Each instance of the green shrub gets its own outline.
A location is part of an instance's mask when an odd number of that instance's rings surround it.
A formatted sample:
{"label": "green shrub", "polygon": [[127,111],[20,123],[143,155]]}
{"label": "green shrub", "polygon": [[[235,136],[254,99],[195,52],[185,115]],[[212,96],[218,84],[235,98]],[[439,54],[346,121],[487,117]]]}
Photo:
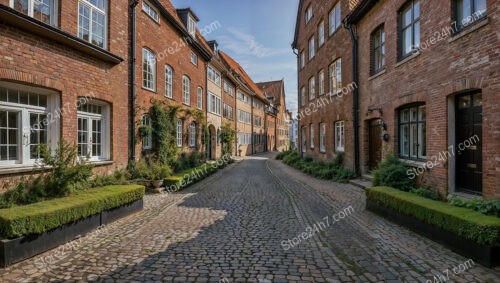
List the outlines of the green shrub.
{"label": "green shrub", "polygon": [[148,156],[145,160],[135,161],[130,162],[128,168],[129,178],[136,180],[162,180],[168,177],[172,174],[172,170],[168,166],[162,165],[156,159]]}
{"label": "green shrub", "polygon": [[416,189],[413,189],[409,191],[412,193],[428,199],[436,200],[440,200],[439,194],[438,194],[435,192],[428,189],[420,188]]}
{"label": "green shrub", "polygon": [[281,152],[274,158],[277,160],[283,160],[286,156],[290,155],[292,151],[283,151],[285,152]]}
{"label": "green shrub", "polygon": [[479,198],[469,199],[464,199],[456,196],[452,196],[448,201],[449,204],[455,206],[459,207],[463,207],[474,210],[486,215],[490,215],[500,217],[500,200],[484,200]]}
{"label": "green shrub", "polygon": [[379,164],[374,172],[374,176],[373,183],[376,186],[386,186],[395,188],[400,190],[407,191],[411,190],[414,185],[413,181],[408,177],[407,172],[408,167],[406,164],[399,160],[397,156],[392,154],[387,156],[385,160],[384,160]]}
{"label": "green shrub", "polygon": [[175,186],[179,189],[186,187],[202,180],[212,174],[219,169],[208,163],[194,168],[189,169],[175,174],[169,177],[164,180],[164,186],[168,189]]}
{"label": "green shrub", "polygon": [[352,179],[356,178],[358,176],[357,175],[353,170],[346,168],[339,168],[333,171],[335,172],[334,174],[333,181],[341,183],[345,183]]}
{"label": "green shrub", "polygon": [[305,156],[304,161],[310,163],[314,161],[312,157],[306,157]]}
{"label": "green shrub", "polygon": [[466,208],[456,207],[444,202],[427,199],[414,194],[386,187],[376,187],[367,189],[367,201],[375,202],[379,205],[390,208],[401,214],[413,217],[417,219],[468,239],[477,243],[492,246],[500,246],[500,219],[496,217],[484,215],[480,213]]}
{"label": "green shrub", "polygon": [[136,185],[130,185],[128,186],[111,186],[81,191],[76,192],[69,196],[40,202],[23,206],[18,206],[4,209],[0,209],[0,237],[8,238],[12,238],[24,235],[39,234],[56,228],[61,226],[99,213],[103,211],[115,208],[135,201],[143,198],[144,194],[144,187]]}

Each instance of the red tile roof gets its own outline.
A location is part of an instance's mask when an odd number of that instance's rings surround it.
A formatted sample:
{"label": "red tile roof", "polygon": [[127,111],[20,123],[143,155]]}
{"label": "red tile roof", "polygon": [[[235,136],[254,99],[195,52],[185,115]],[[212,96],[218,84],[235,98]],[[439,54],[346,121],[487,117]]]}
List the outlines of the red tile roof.
{"label": "red tile roof", "polygon": [[277,105],[281,105],[282,103],[281,98],[282,100],[284,85],[284,80],[279,80],[277,81],[261,82],[256,84],[264,93],[269,95],[273,97],[274,99],[274,104]]}

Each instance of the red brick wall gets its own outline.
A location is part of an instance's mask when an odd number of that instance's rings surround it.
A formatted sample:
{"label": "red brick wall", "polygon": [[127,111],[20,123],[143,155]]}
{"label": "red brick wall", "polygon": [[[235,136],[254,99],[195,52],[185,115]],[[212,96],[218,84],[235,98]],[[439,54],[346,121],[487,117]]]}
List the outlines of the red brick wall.
{"label": "red brick wall", "polygon": [[[127,85],[128,71],[128,66],[126,62],[115,64],[106,62],[63,45],[14,27],[0,24],[0,80],[6,80],[54,90],[60,94],[62,106],[68,103],[73,104],[79,96],[84,96],[92,92],[96,99],[104,101],[111,105],[111,157],[115,164],[99,168],[104,172],[112,171],[117,167],[122,168],[126,166],[128,157],[128,89]],[[128,36],[127,29],[128,12],[126,3],[116,4],[110,14],[108,27],[109,37],[109,51],[126,60]],[[63,18],[61,22],[64,30],[76,35],[77,11],[77,1],[60,1]],[[73,109],[61,118],[61,138],[71,142],[76,141],[77,133],[77,108]]]}
{"label": "red brick wall", "polygon": [[[500,150],[500,98],[499,94],[500,86],[498,67],[499,58],[498,51],[500,46],[497,34],[497,28],[499,23],[498,8],[499,1],[487,1],[488,24],[458,39],[466,30],[454,37],[447,36],[434,44],[430,44],[421,54],[404,63],[398,65],[397,52],[397,11],[406,2],[402,0],[378,1],[380,2],[358,23],[360,80],[362,160],[363,168],[366,172],[368,162],[367,121],[372,118],[381,117],[388,125],[389,142],[384,143],[384,155],[390,152],[397,152],[398,137],[397,126],[397,108],[408,103],[425,101],[427,114],[427,160],[443,151],[453,144],[448,140],[448,102],[456,93],[477,88],[482,90],[483,102],[483,154],[483,195],[488,198],[500,198],[500,161],[498,157]],[[429,41],[436,32],[442,33],[442,29],[451,26],[451,1],[421,1],[421,42]],[[386,41],[386,72],[378,77],[370,79],[370,35],[374,28],[385,23]],[[424,185],[433,187],[443,195],[448,193],[448,169],[451,159],[428,171],[421,179]],[[383,114],[366,115],[369,108],[382,108]],[[477,22],[469,27],[473,29],[483,24],[484,22]]]}
{"label": "red brick wall", "polygon": [[[342,77],[343,87],[352,83],[352,61],[350,37],[348,31],[341,27],[331,36],[329,36],[329,23],[328,14],[339,0],[316,1],[308,0],[304,2],[300,13],[301,19],[298,36],[298,48],[299,52],[298,65],[299,75],[298,82],[299,128],[299,141],[301,141],[301,127],[307,127],[307,150],[306,155],[319,160],[332,160],[336,155],[334,144],[334,125],[336,121],[345,120],[345,147],[344,166],[354,169],[354,151],[352,107],[352,91],[339,98],[335,97],[325,106],[317,107],[319,99],[331,100],[327,94],[309,101],[309,79],[314,75],[316,80],[316,95],[319,89],[318,74],[322,68],[325,73],[325,93],[329,92],[328,73],[329,67],[337,58],[342,58]],[[326,153],[319,153],[319,123],[326,123],[326,134],[325,139]],[[322,18],[325,24],[325,44],[318,49],[318,26]],[[308,56],[309,52],[308,41],[313,34],[315,38],[316,55],[310,62]],[[315,150],[310,149],[309,125],[314,123],[315,133]],[[313,10],[313,18],[306,26],[305,22],[305,13],[307,8],[311,3]],[[341,1],[341,18],[346,17],[348,10],[348,1]],[[302,87],[306,88],[306,102],[305,107],[301,107],[301,100],[300,96]],[[303,50],[306,55],[305,69],[301,69],[300,62],[300,54]],[[298,142],[300,148],[302,143]]]}

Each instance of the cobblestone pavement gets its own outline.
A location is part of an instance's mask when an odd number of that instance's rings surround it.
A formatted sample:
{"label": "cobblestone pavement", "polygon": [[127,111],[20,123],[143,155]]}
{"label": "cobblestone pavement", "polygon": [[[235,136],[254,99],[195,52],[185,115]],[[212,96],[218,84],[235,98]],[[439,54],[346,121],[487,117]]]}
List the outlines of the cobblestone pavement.
{"label": "cobblestone pavement", "polygon": [[[364,210],[364,191],[354,186],[313,179],[277,161],[267,158],[275,155],[265,155],[260,157],[247,158],[222,170],[188,189],[168,196],[150,195],[145,196],[145,209],[139,213],[120,220],[107,227],[107,232],[94,237],[86,237],[80,246],[66,252],[62,260],[52,256],[53,250],[0,271],[0,282],[267,282],[426,282],[434,282],[433,275],[449,270],[449,282],[500,282],[500,269],[488,269],[476,263],[456,276],[452,269],[468,260],[435,243]],[[296,245],[285,247],[282,243],[312,230],[306,228],[328,217],[331,225],[319,232],[313,231],[314,235]],[[350,206],[354,207],[354,213],[333,224],[332,216]],[[46,259],[47,268],[40,268],[40,258]]]}

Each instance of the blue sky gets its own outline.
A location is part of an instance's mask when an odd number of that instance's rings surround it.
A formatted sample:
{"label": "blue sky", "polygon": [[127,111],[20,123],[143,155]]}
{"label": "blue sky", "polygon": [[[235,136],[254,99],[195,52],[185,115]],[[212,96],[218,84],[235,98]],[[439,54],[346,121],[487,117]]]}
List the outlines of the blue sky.
{"label": "blue sky", "polygon": [[202,29],[215,21],[219,21],[220,27],[206,35],[207,40],[217,40],[221,49],[239,62],[255,82],[285,79],[287,107],[296,114],[297,107],[297,82],[296,57],[291,48],[291,44],[293,40],[298,4],[298,0],[172,0],[175,7],[180,8],[190,7],[200,19],[198,27]]}

